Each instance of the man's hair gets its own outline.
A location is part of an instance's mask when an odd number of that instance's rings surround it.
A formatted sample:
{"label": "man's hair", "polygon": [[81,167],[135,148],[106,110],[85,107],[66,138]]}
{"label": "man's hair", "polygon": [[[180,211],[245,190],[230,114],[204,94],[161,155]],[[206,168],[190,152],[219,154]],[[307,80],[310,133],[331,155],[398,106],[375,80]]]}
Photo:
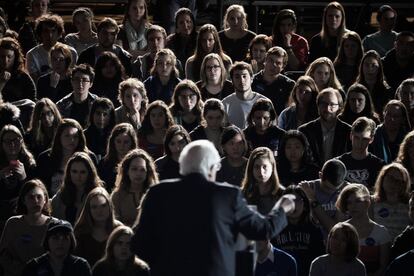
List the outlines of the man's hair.
{"label": "man's hair", "polygon": [[90,82],[91,83],[93,82],[95,75],[93,67],[88,64],[78,64],[80,65],[76,65],[72,70],[71,74],[71,78],[73,78],[77,72],[79,72],[81,73],[89,76]]}
{"label": "man's hair", "polygon": [[[318,105],[319,105],[322,98],[324,96],[328,94],[332,94],[336,96],[338,101],[339,107],[339,109],[340,111],[343,107],[343,100],[342,96],[338,90],[330,87],[328,87],[319,92],[319,93],[316,99]],[[338,112],[339,115],[339,110]]]}
{"label": "man's hair", "polygon": [[108,28],[112,27],[116,29],[116,33],[120,32],[119,31],[119,27],[117,23],[114,19],[108,17],[104,17],[99,23],[97,27],[97,31],[98,33],[102,30],[106,28]]}
{"label": "man's hair", "polygon": [[376,18],[377,22],[380,22],[384,13],[388,12],[386,11],[390,11],[393,12],[397,17],[397,13],[391,6],[387,5],[384,5],[380,6],[380,7],[377,12]]}
{"label": "man's hair", "polygon": [[321,172],[322,173],[321,180],[324,181],[328,181],[334,186],[338,186],[342,184],[344,182],[346,174],[346,168],[343,162],[337,159],[331,159],[327,161],[326,161],[323,166]]}
{"label": "man's hair", "polygon": [[288,55],[286,51],[281,47],[277,46],[270,48],[266,53],[266,57],[267,59],[270,55],[274,55],[278,57],[282,57],[283,58],[283,62],[284,66],[286,66],[288,61]]}
{"label": "man's hair", "polygon": [[180,174],[184,176],[193,173],[200,173],[207,178],[209,174],[211,167],[216,164],[220,163],[220,156],[218,152],[213,143],[207,140],[197,140],[186,145],[181,153],[179,158],[180,170]]}
{"label": "man's hair", "polygon": [[239,70],[247,70],[249,73],[250,77],[253,77],[253,71],[251,65],[245,62],[241,61],[236,61],[232,66],[230,70],[230,75],[231,79],[233,79],[234,71]]}
{"label": "man's hair", "polygon": [[360,117],[356,120],[355,120],[353,124],[352,123],[351,133],[361,133],[367,131],[371,132],[370,133],[370,138],[374,137],[376,129],[376,125],[374,121],[372,119],[365,117]]}
{"label": "man's hair", "polygon": [[145,33],[145,38],[148,40],[149,35],[156,32],[160,32],[165,40],[166,40],[167,36],[166,30],[162,27],[154,24],[149,26]]}

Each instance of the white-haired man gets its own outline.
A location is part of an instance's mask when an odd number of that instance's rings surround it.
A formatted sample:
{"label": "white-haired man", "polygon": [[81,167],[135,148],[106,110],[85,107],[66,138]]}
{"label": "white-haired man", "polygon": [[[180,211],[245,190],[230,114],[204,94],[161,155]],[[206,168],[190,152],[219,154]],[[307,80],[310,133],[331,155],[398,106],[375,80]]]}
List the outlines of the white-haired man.
{"label": "white-haired man", "polygon": [[287,225],[286,214],[291,212],[295,209],[294,199],[291,195],[284,196],[276,204],[274,208],[266,218],[249,209],[238,187],[215,182],[216,173],[220,168],[220,156],[212,143],[206,140],[200,140],[189,143],[183,150],[179,158],[181,179],[173,179],[164,181],[151,187],[143,200],[140,213],[131,244],[132,251],[148,263],[151,269],[151,274],[156,276],[161,275],[235,276],[235,243],[238,232],[244,234],[248,239],[261,240],[270,238],[277,234]]}

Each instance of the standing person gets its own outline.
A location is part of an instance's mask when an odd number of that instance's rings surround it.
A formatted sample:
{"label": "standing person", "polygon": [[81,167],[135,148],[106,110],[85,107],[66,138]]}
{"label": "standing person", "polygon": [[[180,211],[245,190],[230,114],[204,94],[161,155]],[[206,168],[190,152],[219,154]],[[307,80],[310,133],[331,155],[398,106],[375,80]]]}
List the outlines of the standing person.
{"label": "standing person", "polygon": [[343,107],[343,103],[341,95],[338,90],[331,88],[327,88],[320,92],[317,97],[317,102],[319,117],[316,119],[305,124],[298,128],[298,130],[304,133],[308,140],[314,157],[316,162],[320,167],[326,161],[344,153],[350,148],[349,133],[350,135],[351,126],[346,123],[341,121],[337,117]]}
{"label": "standing person", "polygon": [[344,276],[348,275],[361,276],[366,276],[365,266],[357,257],[359,253],[359,244],[358,242],[359,238],[356,229],[351,224],[344,222],[336,224],[329,233],[327,243],[327,254],[320,256],[313,260],[312,264],[311,264],[309,276],[318,276],[333,275]]}
{"label": "standing person", "polygon": [[80,257],[73,255],[73,253],[76,247],[76,239],[74,235],[72,226],[69,222],[62,220],[57,220],[59,221],[49,223],[48,229],[43,244],[44,248],[47,252],[40,256],[29,261],[24,268],[22,276],[51,275],[66,276],[72,275],[83,276],[91,276],[91,269],[87,261]]}
{"label": "standing person", "polygon": [[411,125],[414,125],[414,78],[410,78],[405,80],[401,83],[397,89],[395,94],[395,98],[401,101],[405,106],[408,112]]}
{"label": "standing person", "polygon": [[227,8],[223,21],[223,26],[224,30],[219,32],[219,35],[223,50],[226,54],[228,54],[233,62],[239,61],[243,61],[246,56],[250,42],[256,35],[256,34],[248,29],[247,19],[247,15],[242,5],[232,5]]}
{"label": "standing person", "polygon": [[325,8],[323,13],[322,20],[322,28],[319,33],[312,37],[310,44],[310,52],[309,61],[312,62],[316,59],[320,57],[326,57],[333,61],[337,55],[338,48],[341,42],[343,35],[347,32],[345,20],[345,11],[343,7],[340,3],[336,2],[330,2]]}
{"label": "standing person", "polygon": [[397,13],[391,6],[387,5],[383,5],[379,7],[377,12],[376,19],[378,23],[379,29],[377,32],[366,35],[362,42],[365,51],[374,50],[382,57],[390,50],[394,47],[394,43],[396,39],[398,33],[394,30],[396,23]]}
{"label": "standing person", "polygon": [[282,74],[282,72],[287,64],[288,60],[288,53],[282,48],[277,46],[269,49],[266,54],[264,69],[255,75],[254,75],[251,89],[269,98],[272,102],[277,114],[280,114],[287,106],[290,94],[295,84],[293,80]]}
{"label": "standing person", "polygon": [[74,47],[78,54],[79,54],[84,50],[98,42],[97,34],[94,30],[94,15],[91,9],[84,7],[79,7],[73,11],[72,16],[72,23],[78,31],[77,33],[71,33],[65,36],[65,43],[68,45]]}
{"label": "standing person", "polygon": [[185,65],[186,60],[194,53],[196,47],[197,39],[196,24],[194,16],[190,9],[182,7],[175,14],[175,33],[171,33],[166,40],[166,47],[172,50],[176,54],[177,58],[181,63]]}
{"label": "standing person", "polygon": [[148,12],[147,5],[147,1],[143,0],[128,0],[125,10],[124,17],[122,23],[123,24],[119,27],[119,31],[117,39],[124,50],[128,51],[132,56],[132,58],[136,58],[139,55],[144,53],[147,46],[147,41],[145,35],[149,25]]}
{"label": "standing person", "polygon": [[180,173],[184,176],[180,179],[166,181],[150,187],[143,201],[139,218],[135,227],[131,245],[133,252],[149,264],[152,275],[196,275],[203,276],[212,275],[219,276],[223,275],[230,276],[235,276],[235,243],[237,232],[243,233],[249,239],[264,239],[272,237],[283,229],[286,224],[286,214],[293,211],[295,207],[293,196],[285,196],[277,203],[266,219],[248,208],[238,188],[225,185],[215,182],[216,173],[220,166],[220,157],[212,142],[201,140],[191,143],[185,147],[180,158]]}
{"label": "standing person", "polygon": [[250,64],[243,62],[236,62],[232,67],[230,71],[230,75],[232,80],[235,92],[231,94],[222,100],[224,106],[227,114],[229,123],[233,124],[240,128],[244,129],[247,124],[247,118],[252,106],[258,99],[262,98],[267,99],[266,97],[258,93],[253,91],[251,86],[253,77],[253,72]]}
{"label": "standing person", "polygon": [[24,264],[32,258],[44,253],[42,242],[46,233],[48,225],[53,219],[50,215],[50,202],[47,191],[43,183],[36,178],[25,183],[20,191],[16,208],[17,215],[8,219],[2,234],[0,242],[0,264],[4,275],[19,275],[22,271]]}
{"label": "standing person", "polygon": [[305,38],[295,33],[297,25],[297,20],[296,15],[294,11],[290,9],[284,9],[279,11],[274,20],[272,30],[272,42],[273,46],[279,46],[286,50],[288,55],[288,59],[287,70],[304,70],[308,62],[309,49],[308,42]]}

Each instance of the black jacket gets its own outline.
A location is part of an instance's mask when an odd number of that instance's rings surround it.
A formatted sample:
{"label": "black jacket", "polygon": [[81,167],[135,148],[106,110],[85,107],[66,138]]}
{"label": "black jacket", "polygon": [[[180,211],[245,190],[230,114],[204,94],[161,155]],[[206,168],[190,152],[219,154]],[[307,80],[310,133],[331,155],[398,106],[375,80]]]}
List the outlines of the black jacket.
{"label": "black jacket", "polygon": [[150,265],[152,275],[187,276],[235,276],[235,243],[238,233],[244,234],[248,239],[257,240],[262,240],[273,237],[281,231],[287,224],[286,216],[283,210],[275,210],[266,218],[251,210],[248,206],[239,188],[222,183],[210,182],[201,174],[193,173],[182,178],[163,181],[159,184],[150,187],[142,202],[141,213],[131,244],[131,250]]}

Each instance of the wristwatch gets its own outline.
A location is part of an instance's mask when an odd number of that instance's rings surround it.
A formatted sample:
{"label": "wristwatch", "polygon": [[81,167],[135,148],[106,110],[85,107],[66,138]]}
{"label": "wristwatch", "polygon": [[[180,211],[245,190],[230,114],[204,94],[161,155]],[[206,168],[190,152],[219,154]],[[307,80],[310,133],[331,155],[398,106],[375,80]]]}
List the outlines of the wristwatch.
{"label": "wristwatch", "polygon": [[320,204],[316,199],[314,202],[313,200],[310,204],[311,208],[314,209],[320,205]]}

